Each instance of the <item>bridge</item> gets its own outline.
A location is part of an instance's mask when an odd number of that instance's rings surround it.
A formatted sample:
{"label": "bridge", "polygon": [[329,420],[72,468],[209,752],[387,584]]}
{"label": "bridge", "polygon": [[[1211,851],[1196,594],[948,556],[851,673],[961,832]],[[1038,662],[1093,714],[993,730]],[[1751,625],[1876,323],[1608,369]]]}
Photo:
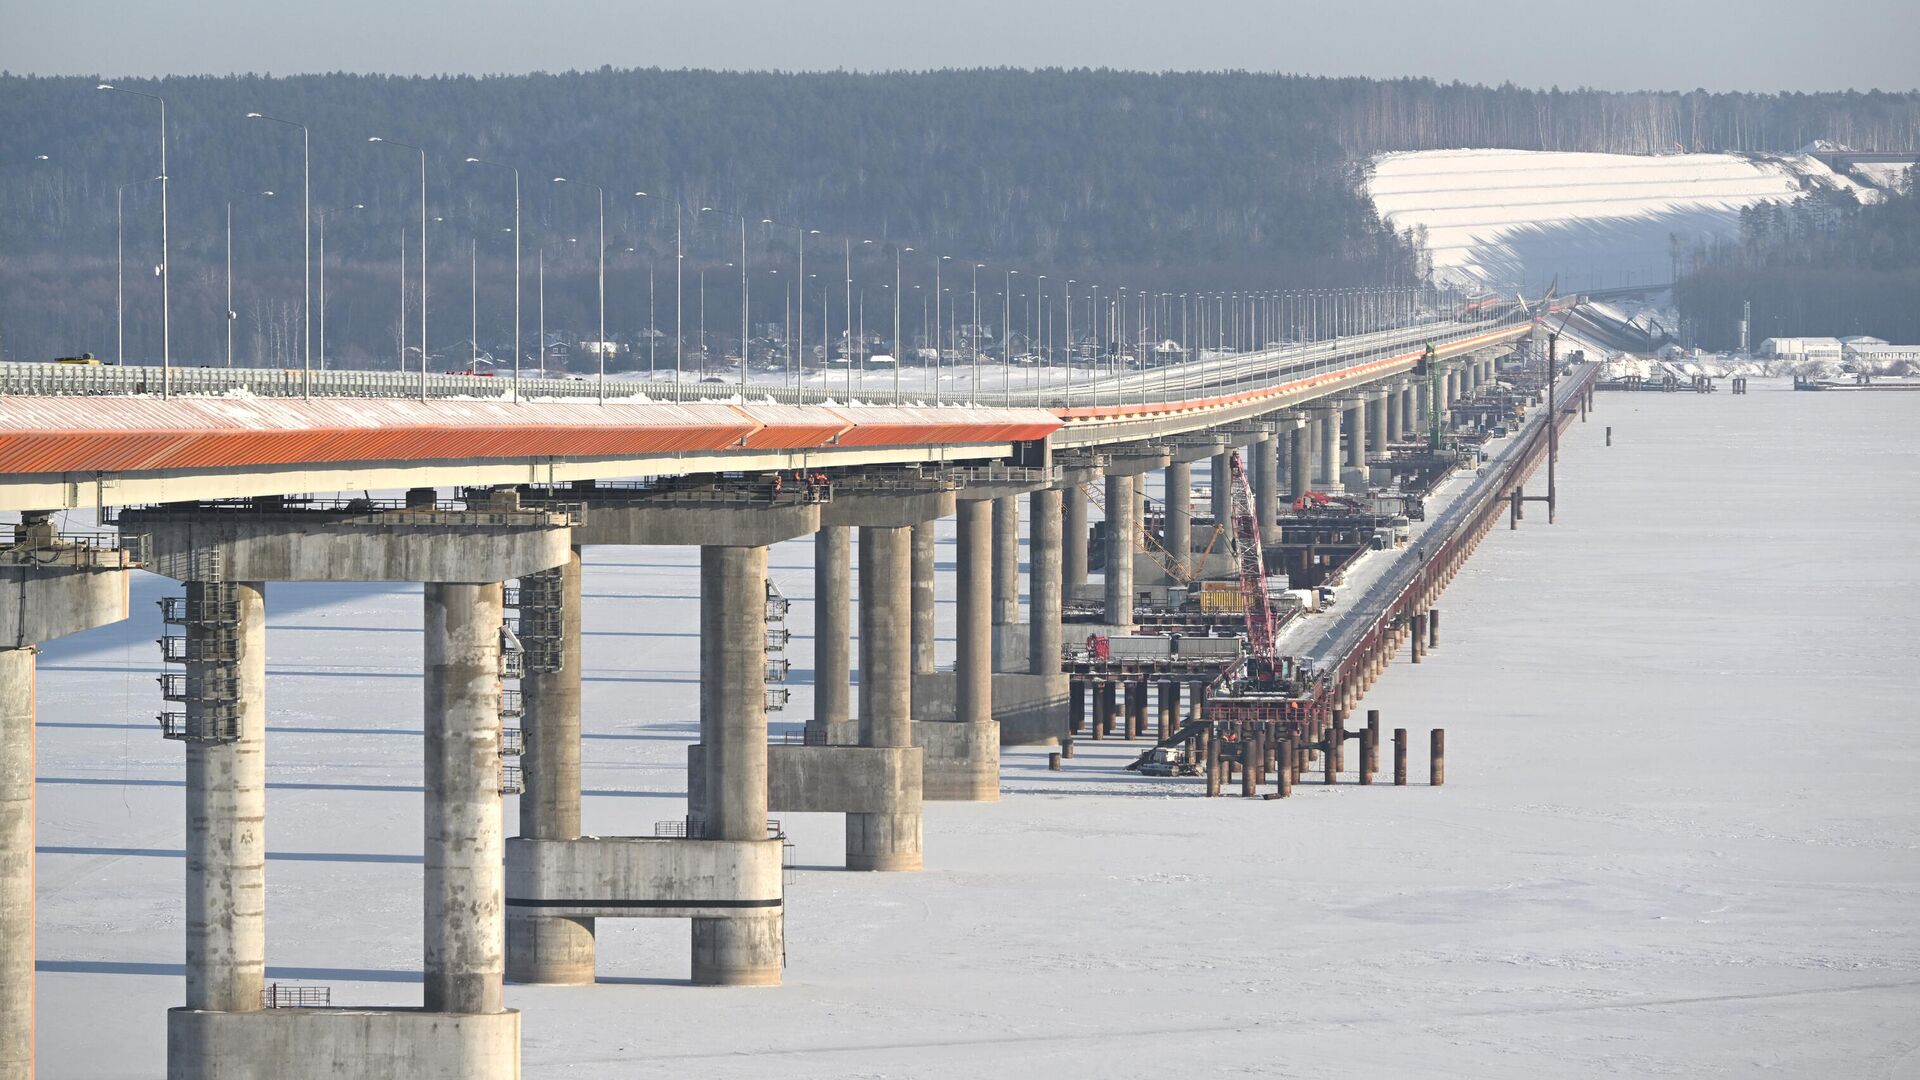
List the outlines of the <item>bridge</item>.
{"label": "bridge", "polygon": [[[34,657],[38,643],[127,617],[129,570],[140,567],[184,584],[164,608],[161,734],[185,747],[187,844],[185,1002],[167,1016],[170,1077],[518,1077],[521,1018],[503,1004],[505,982],[584,984],[594,981],[596,919],[686,918],[696,984],[771,985],[782,979],[784,884],[776,813],[843,814],[847,870],[912,872],[939,855],[922,834],[925,800],[997,800],[1001,745],[1071,745],[1084,711],[1080,684],[1062,670],[1064,608],[1098,594],[1096,633],[1124,637],[1138,628],[1142,476],[1165,470],[1162,544],[1171,574],[1198,579],[1209,557],[1195,538],[1192,465],[1206,463],[1220,524],[1231,455],[1245,451],[1259,529],[1277,537],[1283,502],[1316,490],[1367,493],[1396,451],[1428,447],[1427,432],[1478,425],[1467,406],[1496,386],[1496,362],[1536,329],[1535,319],[1446,312],[1361,335],[1120,372],[1081,372],[1059,385],[954,392],[911,373],[828,388],[780,384],[487,378],[381,372],[0,364],[0,509],[21,513],[12,544],[0,546],[0,1031],[0,1077],[30,1074],[33,1033]],[[360,1009],[266,984],[265,582],[423,582],[425,647],[424,1008]],[[700,740],[689,749],[689,815],[653,836],[583,836],[581,828],[581,549],[601,545],[700,547]],[[1508,497],[1591,386],[1586,369],[1512,441],[1308,655],[1325,681],[1329,753],[1349,736],[1340,721]],[[802,742],[770,742],[768,713],[783,704],[784,603],[766,576],[769,545],[810,535],[816,548],[815,697]],[[933,522],[958,519],[957,663],[934,670]],[[1103,583],[1089,590],[1088,491],[1100,483],[1105,514]],[[1020,624],[1019,500],[1029,513],[1028,623]],[[61,534],[51,513],[89,511],[115,533]],[[859,545],[859,633],[850,624],[852,547]],[[518,795],[519,834],[504,835],[506,795]]]}

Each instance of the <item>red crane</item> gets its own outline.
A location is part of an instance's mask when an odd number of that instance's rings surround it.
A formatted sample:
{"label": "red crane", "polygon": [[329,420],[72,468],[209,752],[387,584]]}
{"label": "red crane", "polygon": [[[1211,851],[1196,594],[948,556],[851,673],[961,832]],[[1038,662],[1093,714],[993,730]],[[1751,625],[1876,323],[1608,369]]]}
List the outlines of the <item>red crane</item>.
{"label": "red crane", "polygon": [[1230,457],[1234,550],[1239,566],[1239,584],[1245,612],[1252,675],[1272,677],[1279,669],[1276,647],[1277,623],[1267,589],[1261,541],[1261,529],[1253,508],[1254,503],[1240,454],[1236,450]]}

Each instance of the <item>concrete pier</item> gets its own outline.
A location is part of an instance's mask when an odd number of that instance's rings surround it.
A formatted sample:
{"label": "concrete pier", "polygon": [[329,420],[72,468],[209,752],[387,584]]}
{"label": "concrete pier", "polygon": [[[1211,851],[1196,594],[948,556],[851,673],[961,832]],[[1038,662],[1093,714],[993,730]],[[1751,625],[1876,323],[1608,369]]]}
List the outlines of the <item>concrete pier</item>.
{"label": "concrete pier", "polygon": [[1086,492],[1076,483],[1063,490],[1063,586],[1067,596],[1077,595],[1086,585],[1088,578],[1088,553],[1089,531],[1088,501]]}
{"label": "concrete pier", "polygon": [[35,918],[36,753],[35,720],[36,650],[35,646],[0,648],[0,1080],[30,1080],[34,1074],[35,1042]]}
{"label": "concrete pier", "polygon": [[1389,444],[1396,444],[1401,441],[1403,421],[1402,401],[1405,388],[1397,384],[1388,390],[1383,402],[1384,420],[1384,429],[1382,451]]}
{"label": "concrete pier", "polygon": [[1193,556],[1191,502],[1191,465],[1184,462],[1175,462],[1168,465],[1165,474],[1165,545],[1177,569],[1183,573],[1191,565]]}
{"label": "concrete pier", "polygon": [[[936,594],[935,585],[936,521],[926,521],[912,526],[912,632],[913,670],[916,675],[932,673],[936,667]],[[1055,589],[1057,596],[1058,584],[1056,580]]]}
{"label": "concrete pier", "polygon": [[992,499],[993,517],[993,566],[992,599],[993,625],[1000,626],[1016,624],[1019,620],[1019,521],[1017,496]]}
{"label": "concrete pier", "polygon": [[[581,565],[579,548],[571,549],[569,562],[539,578],[522,578],[522,641],[533,636],[528,624],[535,604],[550,604],[558,636],[552,671],[530,666],[521,683],[525,711],[522,721],[525,750],[521,759],[525,788],[519,799],[519,836],[539,840],[571,840],[581,836]],[[587,984],[594,981],[596,956],[594,919],[551,916],[539,910],[509,908],[507,918],[507,979],[523,983]]]}
{"label": "concrete pier", "polygon": [[1131,628],[1133,621],[1133,559],[1139,523],[1134,517],[1136,478],[1132,475],[1109,475],[1105,479],[1106,540],[1105,593],[1105,620],[1120,633]]}
{"label": "concrete pier", "polygon": [[1349,401],[1345,408],[1344,422],[1347,427],[1344,464],[1348,469],[1364,469],[1366,460],[1368,403],[1363,399]]}
{"label": "concrete pier", "polygon": [[[765,841],[768,809],[767,722],[765,707],[765,588],[767,549],[762,546],[702,546],[701,551],[701,742],[704,752],[705,806],[700,836],[708,840]],[[742,917],[692,919],[692,980],[705,985],[777,985],[784,951],[782,913],[777,908]]]}
{"label": "concrete pier", "polygon": [[[859,718],[860,746],[880,748],[912,747],[911,527],[861,526],[859,531],[860,659]],[[919,805],[894,807],[890,812],[849,813],[846,818],[847,868],[877,870],[918,870],[922,864],[922,814]]]}
{"label": "concrete pier", "polygon": [[1231,514],[1230,451],[1211,456],[1209,481],[1210,489],[1210,510],[1216,527],[1230,520]]}
{"label": "concrete pier", "polygon": [[815,534],[815,642],[814,712],[808,726],[809,738],[822,743],[833,726],[850,720],[851,606],[851,571],[850,530],[847,526],[823,525]]}
{"label": "concrete pier", "polygon": [[57,538],[50,516],[28,513],[14,529],[13,545],[0,545],[0,1080],[31,1080],[35,1073],[35,995],[36,685],[38,644],[126,618],[128,611],[127,559],[121,551],[72,545]]}
{"label": "concrete pier", "polygon": [[[186,676],[190,691],[203,690],[212,679],[233,678],[232,702],[238,735],[230,741],[193,741],[186,744],[186,880],[185,1005],[190,1009],[246,1013],[260,1008],[265,966],[265,725],[265,671],[266,661],[264,585],[252,581],[229,586],[234,605],[234,665],[189,661]],[[213,586],[194,581],[187,586],[187,607],[213,602]],[[204,623],[187,625],[188,656],[193,656],[210,636]],[[187,701],[188,722],[210,705],[203,699]],[[497,618],[491,632],[498,635]]]}
{"label": "concrete pier", "polygon": [[1277,512],[1278,463],[1277,456],[1278,437],[1270,432],[1255,442],[1252,449],[1253,460],[1250,472],[1253,500],[1253,508],[1263,543],[1273,543],[1278,541]]}
{"label": "concrete pier", "polygon": [[[1368,453],[1377,454],[1385,452],[1388,438],[1388,417],[1389,413],[1387,395],[1386,391],[1373,391],[1367,396],[1365,410],[1367,415],[1366,428],[1366,449]],[[1364,467],[1367,459],[1363,456],[1360,465]]]}
{"label": "concrete pier", "polygon": [[[1034,491],[1030,496],[1029,553],[1029,674],[1059,678],[1063,639],[1062,616],[1062,491],[1056,487]],[[1188,466],[1181,465],[1182,479],[1179,487],[1183,505],[1188,497],[1184,475]],[[1190,526],[1190,518],[1182,513],[1179,518]]]}
{"label": "concrete pier", "polygon": [[979,724],[991,721],[991,648],[992,508],[990,502],[968,500],[959,502],[956,515],[956,652],[955,681],[956,721],[963,724]]}
{"label": "concrete pier", "polygon": [[1312,459],[1311,442],[1311,424],[1304,421],[1297,421],[1289,434],[1292,448],[1290,463],[1289,494],[1296,500],[1311,489],[1310,468]]}
{"label": "concrete pier", "polygon": [[1343,411],[1338,406],[1330,405],[1321,411],[1315,421],[1320,435],[1314,482],[1321,491],[1337,491],[1340,464],[1341,426]]}
{"label": "concrete pier", "polygon": [[[424,1005],[428,1011],[455,1013],[502,1012],[505,965],[504,842],[500,788],[500,726],[502,586],[496,583],[427,583],[424,590],[425,656],[425,736]],[[259,985],[256,977],[250,987],[257,1008]]]}

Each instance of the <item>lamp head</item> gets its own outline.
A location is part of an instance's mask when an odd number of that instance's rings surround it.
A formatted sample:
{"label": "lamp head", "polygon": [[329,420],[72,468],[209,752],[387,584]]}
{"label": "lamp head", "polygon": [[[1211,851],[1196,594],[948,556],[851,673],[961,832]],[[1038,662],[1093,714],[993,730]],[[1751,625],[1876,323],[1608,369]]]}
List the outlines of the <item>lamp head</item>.
{"label": "lamp head", "polygon": [[245,114],[247,118],[262,118],[263,114],[256,112],[249,112]]}

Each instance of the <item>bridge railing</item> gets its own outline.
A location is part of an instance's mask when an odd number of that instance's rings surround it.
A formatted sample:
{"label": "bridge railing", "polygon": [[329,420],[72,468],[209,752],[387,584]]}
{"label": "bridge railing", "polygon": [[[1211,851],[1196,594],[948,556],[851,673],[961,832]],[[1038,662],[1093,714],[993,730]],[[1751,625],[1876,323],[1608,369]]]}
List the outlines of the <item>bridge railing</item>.
{"label": "bridge railing", "polygon": [[[832,372],[820,387],[749,382],[744,400],[798,405],[848,402],[1053,407],[1101,406],[1192,401],[1315,375],[1336,373],[1417,348],[1429,340],[1440,347],[1517,324],[1446,321],[1421,322],[1352,336],[1130,370],[1068,369],[1063,381],[997,388],[969,387],[966,392],[925,386],[925,375],[900,373],[897,380],[868,372],[841,386]],[[738,402],[744,398],[738,382],[580,377],[527,377],[342,369],[307,372],[300,369],[174,367],[169,374],[158,367],[15,362],[0,364],[0,396],[150,396],[165,393],[187,396],[217,396],[649,402]]]}

